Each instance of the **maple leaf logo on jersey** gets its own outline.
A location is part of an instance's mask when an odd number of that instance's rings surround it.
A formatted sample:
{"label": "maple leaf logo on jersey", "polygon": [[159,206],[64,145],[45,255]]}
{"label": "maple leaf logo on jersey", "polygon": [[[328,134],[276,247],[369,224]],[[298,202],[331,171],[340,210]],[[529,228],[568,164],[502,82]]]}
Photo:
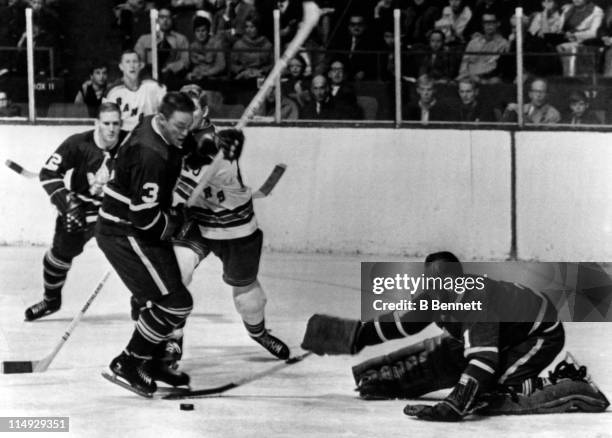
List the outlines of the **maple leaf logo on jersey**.
{"label": "maple leaf logo on jersey", "polygon": [[101,197],[102,195],[104,186],[106,185],[110,178],[109,156],[107,155],[104,160],[100,167],[95,174],[92,172],[87,172],[87,179],[90,186],[89,191],[92,196]]}

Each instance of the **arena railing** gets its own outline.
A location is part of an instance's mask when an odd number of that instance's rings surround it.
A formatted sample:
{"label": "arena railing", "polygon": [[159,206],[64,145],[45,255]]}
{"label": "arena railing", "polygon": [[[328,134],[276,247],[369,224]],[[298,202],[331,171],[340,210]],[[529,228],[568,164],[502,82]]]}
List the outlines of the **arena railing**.
{"label": "arena railing", "polygon": [[[546,64],[561,63],[565,69],[547,77],[549,84],[548,101],[562,113],[567,109],[569,96],[574,91],[585,94],[600,123],[597,127],[601,129],[607,122],[607,103],[612,93],[607,85],[610,81],[596,72],[603,54],[601,50],[572,53],[522,53],[522,27],[517,29],[517,52],[495,54],[511,73],[504,72],[505,77],[497,83],[479,83],[479,98],[489,106],[494,116],[478,122],[467,122],[448,116],[439,121],[434,118],[427,121],[411,120],[407,111],[418,101],[418,77],[421,72],[413,67],[419,57],[424,58],[429,52],[422,47],[403,47],[400,43],[399,11],[395,11],[395,35],[394,46],[385,51],[355,51],[354,56],[369,56],[372,61],[373,78],[353,83],[358,106],[364,117],[348,119],[344,116],[331,119],[304,119],[303,114],[296,120],[287,118],[283,104],[291,91],[285,86],[286,82],[279,78],[274,96],[263,113],[253,121],[258,124],[274,123],[289,126],[315,125],[320,126],[346,124],[351,126],[424,127],[500,127],[504,129],[553,129],[563,124],[536,127],[527,123],[520,111],[513,118],[503,117],[508,104],[517,103],[519,107],[529,102],[529,90],[524,89],[532,77],[525,77],[523,70],[530,71],[534,60],[545,58],[551,59]],[[26,9],[27,37],[27,79],[16,76],[4,84],[10,90],[23,90],[26,83],[27,97],[19,106],[29,122],[44,121],[68,122],[89,117],[85,111],[78,111],[70,102],[60,98],[64,86],[62,79],[54,78],[54,53],[52,48],[35,48],[31,51],[31,11]],[[209,91],[211,114],[214,118],[230,122],[239,118],[250,99],[257,92],[257,79],[240,83],[227,73],[214,78],[197,82]],[[450,73],[446,79],[433,76],[437,99],[455,109],[459,104],[456,77],[458,67],[465,52],[449,50],[446,54],[454,65],[449,67]],[[157,49],[155,28],[157,10],[151,12],[152,58],[151,76],[159,78],[158,60],[164,51]],[[323,66],[342,52],[318,49],[305,51],[315,72],[318,58]],[[279,11],[275,11],[274,63],[280,58]],[[48,75],[37,74],[40,57],[33,54],[48,51]],[[225,51],[226,71],[230,71],[231,51]],[[189,81],[183,80],[172,85],[174,89]],[[24,95],[12,101],[22,102]],[[23,69],[24,57],[14,56],[21,59]],[[485,56],[492,53],[476,53]],[[16,80],[21,86],[13,86]]]}

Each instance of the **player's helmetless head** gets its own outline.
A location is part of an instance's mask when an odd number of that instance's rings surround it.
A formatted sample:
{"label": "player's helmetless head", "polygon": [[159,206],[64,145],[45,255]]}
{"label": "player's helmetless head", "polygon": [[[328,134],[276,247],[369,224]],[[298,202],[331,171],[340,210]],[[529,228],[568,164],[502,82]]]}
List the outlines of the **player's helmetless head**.
{"label": "player's helmetless head", "polygon": [[132,81],[138,80],[139,74],[143,67],[143,65],[137,53],[133,51],[125,51],[121,56],[119,68],[123,74],[124,78],[128,79]]}
{"label": "player's helmetless head", "polygon": [[193,124],[193,114],[196,109],[194,102],[187,94],[179,92],[171,92],[165,95],[160,106],[157,120],[163,136],[166,141],[177,147],[181,147]]}
{"label": "player's helmetless head", "polygon": [[95,123],[95,127],[102,142],[102,146],[108,149],[113,147],[118,142],[121,125],[121,115],[119,107],[115,103],[109,102],[105,102],[100,105]]}

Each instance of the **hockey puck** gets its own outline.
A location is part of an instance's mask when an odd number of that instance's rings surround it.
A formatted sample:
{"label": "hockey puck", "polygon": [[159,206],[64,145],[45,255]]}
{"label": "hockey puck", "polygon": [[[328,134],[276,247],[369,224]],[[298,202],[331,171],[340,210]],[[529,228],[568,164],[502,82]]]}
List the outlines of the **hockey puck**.
{"label": "hockey puck", "polygon": [[195,410],[194,409],[194,405],[189,403],[181,403],[180,406],[180,410],[189,411]]}

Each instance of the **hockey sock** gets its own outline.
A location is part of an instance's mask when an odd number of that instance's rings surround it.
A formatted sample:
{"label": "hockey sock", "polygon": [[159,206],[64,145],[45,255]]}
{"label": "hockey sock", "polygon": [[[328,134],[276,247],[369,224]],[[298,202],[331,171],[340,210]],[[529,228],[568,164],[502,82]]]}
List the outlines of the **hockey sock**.
{"label": "hockey sock", "polygon": [[261,336],[265,331],[265,319],[262,319],[260,323],[254,324],[250,324],[246,321],[242,320],[250,336],[255,337]]}
{"label": "hockey sock", "polygon": [[61,291],[65,282],[68,272],[71,266],[71,262],[63,260],[54,255],[52,250],[50,249],[45,254],[43,261],[43,275],[45,292],[44,296],[46,300],[53,300],[61,298]]}

